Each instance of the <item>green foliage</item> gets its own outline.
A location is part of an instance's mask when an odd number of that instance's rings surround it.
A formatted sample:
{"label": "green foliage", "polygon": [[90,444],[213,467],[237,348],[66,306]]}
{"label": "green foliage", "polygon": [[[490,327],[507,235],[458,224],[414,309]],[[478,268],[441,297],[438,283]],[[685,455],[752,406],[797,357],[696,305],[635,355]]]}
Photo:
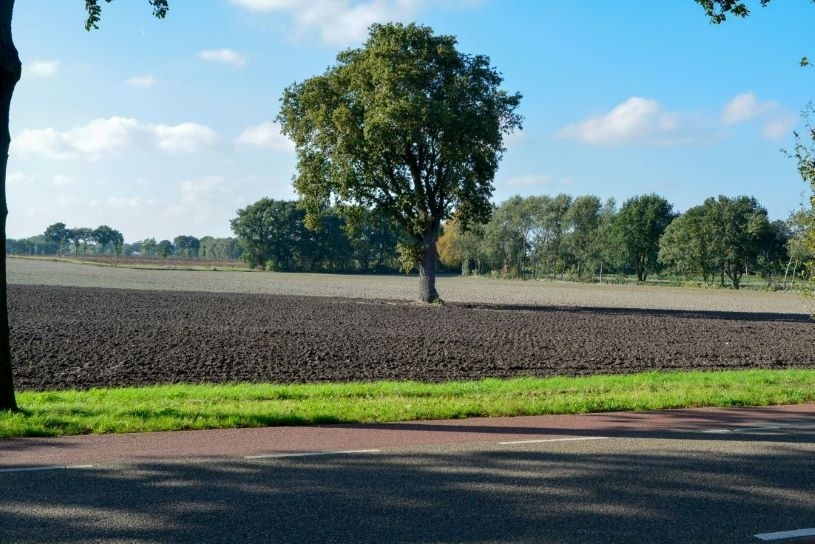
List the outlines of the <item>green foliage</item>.
{"label": "green foliage", "polygon": [[[264,198],[238,211],[231,224],[244,260],[249,266],[274,271],[338,272],[369,271],[372,264],[377,271],[390,270],[394,263],[398,231],[393,225],[376,214],[363,212],[357,209],[332,207],[322,211],[310,229],[306,227],[306,212],[293,201],[280,201]],[[351,216],[350,225],[347,213]]]}
{"label": "green foliage", "polygon": [[194,236],[186,235],[179,235],[173,239],[173,245],[175,249],[174,254],[178,256],[182,256],[186,258],[194,258],[198,257],[200,246],[200,240]]}
{"label": "green foliage", "polygon": [[806,107],[802,113],[802,117],[804,121],[803,137],[799,131],[794,132],[795,144],[793,151],[788,155],[796,160],[798,171],[803,181],[809,185],[811,190],[810,199],[811,208],[815,211],[815,128],[813,128],[812,117],[815,113],[815,107],[811,101]]}
{"label": "green foliage", "polygon": [[[789,228],[790,238],[788,243],[789,255],[790,259],[803,266],[815,271],[815,210],[801,209],[792,214],[787,223]],[[810,272],[804,276],[811,276],[812,272]]]}
{"label": "green foliage", "polygon": [[[306,223],[313,228],[320,214],[331,202],[374,210],[399,222],[408,236],[425,248],[421,266],[435,267],[435,241],[442,222],[455,214],[462,225],[487,220],[491,212],[492,182],[503,152],[503,136],[521,127],[521,117],[515,113],[522,97],[518,94],[511,95],[500,89],[502,79],[484,55],[465,55],[457,51],[453,36],[435,36],[429,27],[397,24],[374,24],[363,47],[340,52],[336,64],[323,74],[286,88],[278,118],[283,132],[295,142],[299,170],[293,184],[307,213]],[[433,282],[435,270],[421,274]]]}
{"label": "green foliage", "polygon": [[156,250],[158,256],[162,258],[166,258],[173,255],[175,248],[169,240],[161,240],[157,245]]}
{"label": "green foliage", "polygon": [[200,239],[199,252],[199,257],[203,259],[228,261],[229,260],[236,260],[241,258],[241,251],[238,245],[237,239],[232,237],[216,238],[209,236],[205,236]]}
{"label": "green foliage", "polygon": [[[87,18],[85,24],[85,28],[88,32],[92,29],[99,29],[98,25],[101,17],[101,7],[98,0],[85,0],[85,7],[87,14]],[[165,18],[169,9],[168,0],[148,0],[149,4],[153,7],[153,15],[157,18],[161,19]],[[109,4],[112,0],[105,0]]]}
{"label": "green foliage", "polygon": [[619,212],[615,217],[609,233],[611,242],[616,246],[616,257],[618,262],[629,266],[635,271],[638,281],[645,281],[649,273],[658,270],[659,241],[666,228],[676,216],[670,203],[662,197],[655,194],[650,194],[631,198],[624,202]]}
{"label": "green foliage", "polygon": [[732,198],[719,195],[718,199],[709,198],[702,205],[691,208],[671,224],[666,230],[660,242],[660,261],[673,267],[676,272],[685,275],[701,274],[706,282],[718,274],[723,285],[726,275],[734,288],[739,288],[741,278],[745,272],[751,269],[761,269],[769,282],[787,256],[786,245],[789,235],[786,225],[782,222],[770,223],[765,209],[759,205],[755,198],[743,196]]}
{"label": "green foliage", "polygon": [[397,255],[398,255],[397,261],[399,265],[399,269],[404,273],[409,274],[418,268],[421,264],[422,252],[422,246],[414,242],[398,242],[396,246]]}
{"label": "green foliage", "polygon": [[[726,20],[728,14],[742,18],[747,17],[750,13],[747,3],[739,0],[694,0],[703,8],[713,24],[720,24]],[[767,6],[771,0],[760,0],[761,7]]]}
{"label": "green foliage", "polygon": [[59,254],[68,241],[70,234],[69,230],[64,223],[58,222],[47,227],[44,234],[45,238],[57,245],[57,254]]}
{"label": "green foliage", "polygon": [[238,240],[238,244],[243,250],[242,257],[250,267],[259,267],[265,265],[274,270],[286,270],[291,268],[296,258],[297,245],[305,234],[305,228],[303,224],[304,214],[293,202],[264,198],[236,212],[238,216],[229,223]]}
{"label": "green foliage", "polygon": [[105,254],[109,252],[118,257],[121,253],[124,240],[122,233],[106,225],[101,225],[94,230],[92,237],[96,244],[96,254]]}

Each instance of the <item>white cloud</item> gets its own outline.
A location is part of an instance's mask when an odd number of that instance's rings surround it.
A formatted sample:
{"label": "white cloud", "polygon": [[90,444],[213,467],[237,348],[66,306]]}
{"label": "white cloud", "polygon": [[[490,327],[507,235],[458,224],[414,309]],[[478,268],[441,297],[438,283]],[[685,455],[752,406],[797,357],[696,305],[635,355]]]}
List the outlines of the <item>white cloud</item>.
{"label": "white cloud", "polygon": [[162,150],[171,154],[194,153],[199,149],[203,147],[211,147],[215,142],[216,136],[213,130],[206,126],[188,122],[173,126],[165,125],[157,125],[152,129],[157,138],[157,147]]}
{"label": "white cloud", "polygon": [[201,179],[189,180],[181,182],[178,187],[181,195],[181,202],[186,205],[197,204],[201,204],[212,201],[214,196],[216,196],[222,187],[223,183],[223,178],[219,176],[212,176]]}
{"label": "white cloud", "polygon": [[775,117],[766,121],[762,127],[761,132],[764,138],[772,140],[779,139],[785,136],[790,136],[799,118],[791,114],[787,113]]}
{"label": "white cloud", "polygon": [[722,122],[729,125],[739,123],[750,120],[777,109],[779,105],[774,101],[759,101],[754,93],[748,92],[736,96],[727,103],[724,108],[721,117]]}
{"label": "white cloud", "polygon": [[215,222],[223,220],[224,210],[224,202],[232,202],[232,194],[221,176],[211,176],[205,178],[185,180],[178,184],[179,201],[165,210],[175,224],[182,222],[187,225],[186,229],[205,227],[209,229]]}
{"label": "white cloud", "polygon": [[156,86],[158,82],[156,78],[151,75],[145,75],[141,76],[135,76],[130,78],[126,80],[126,84],[133,87],[146,88],[150,88]]}
{"label": "white cloud", "polygon": [[97,160],[117,156],[129,151],[144,151],[159,150],[170,154],[191,153],[212,146],[216,139],[216,135],[209,127],[193,123],[184,123],[172,126],[163,124],[157,125],[142,122],[135,119],[122,117],[96,118],[86,125],[61,132],[50,127],[43,129],[24,129],[15,136],[12,143],[15,152],[37,154],[53,159],[76,159]]}
{"label": "white cloud", "polygon": [[55,76],[58,70],[59,61],[55,60],[35,60],[31,62],[23,65],[23,77],[28,76],[42,78],[49,78]]}
{"label": "white cloud", "polygon": [[553,135],[557,139],[575,139],[589,144],[616,145],[631,143],[647,143],[661,145],[672,145],[689,142],[689,137],[682,132],[687,128],[683,115],[678,112],[668,112],[657,100],[638,97],[631,97],[613,108],[610,112],[562,127]]}
{"label": "white cloud", "polygon": [[154,199],[138,197],[117,197],[113,196],[105,199],[105,207],[108,209],[137,209],[156,206],[159,202]]}
{"label": "white cloud", "polygon": [[53,177],[52,183],[54,186],[61,187],[71,185],[75,183],[75,179],[69,176],[60,174]]}
{"label": "white cloud", "polygon": [[281,134],[279,124],[275,122],[266,122],[258,125],[247,127],[240,135],[236,141],[237,144],[242,146],[255,147],[269,149],[276,151],[287,152],[294,150],[294,145],[292,141]]}
{"label": "white cloud", "polygon": [[223,48],[224,49],[210,50],[204,50],[198,53],[198,58],[207,61],[229,64],[236,67],[243,67],[246,63],[246,57],[243,55],[231,49]]}
{"label": "white cloud", "polygon": [[505,148],[510,149],[514,148],[520,145],[526,138],[525,134],[521,129],[517,129],[512,132],[503,136],[503,144]]}
{"label": "white cloud", "polygon": [[299,0],[231,0],[235,4],[252,11],[261,12],[281,11],[290,13],[295,22],[297,34],[301,35],[316,31],[320,36],[323,42],[331,44],[347,45],[361,41],[367,36],[368,27],[373,23],[398,21],[405,22],[413,19],[423,0],[369,0],[358,2],[352,2],[348,0],[313,0],[308,2]]}
{"label": "white cloud", "polygon": [[6,179],[10,185],[21,185],[29,183],[31,180],[30,176],[24,172],[20,171],[15,171],[7,175]]}

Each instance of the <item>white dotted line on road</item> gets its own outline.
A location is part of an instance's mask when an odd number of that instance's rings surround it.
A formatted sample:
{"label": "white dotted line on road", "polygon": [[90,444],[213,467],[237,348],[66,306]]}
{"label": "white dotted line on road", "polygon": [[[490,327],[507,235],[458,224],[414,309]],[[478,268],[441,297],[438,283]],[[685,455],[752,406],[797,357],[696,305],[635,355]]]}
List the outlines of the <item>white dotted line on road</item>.
{"label": "white dotted line on road", "polygon": [[378,453],[382,450],[376,449],[367,449],[365,450],[350,450],[328,451],[306,452],[297,452],[279,453],[244,456],[244,459],[250,460],[263,459],[292,458],[301,457],[331,456],[335,455],[370,454],[374,453]]}
{"label": "white dotted line on road", "polygon": [[88,469],[93,468],[93,465],[48,465],[46,466],[14,467],[15,468],[0,468],[0,473],[37,472],[45,471],[62,470]]}
{"label": "white dotted line on road", "polygon": [[815,528],[805,528],[807,529],[802,529],[779,532],[756,534],[755,537],[761,540],[768,541],[783,540],[787,539],[811,536],[815,536]]}
{"label": "white dotted line on road", "polygon": [[700,431],[705,434],[720,434],[743,433],[757,433],[771,431],[783,431],[787,432],[802,431],[815,431],[815,425],[810,422],[803,422],[799,423],[774,423],[750,427],[713,428]]}
{"label": "white dotted line on road", "polygon": [[775,430],[779,430],[783,428],[789,428],[791,425],[781,424],[769,424],[760,426],[752,427],[719,428],[703,430],[702,433],[709,434],[718,434],[741,433],[758,432]]}
{"label": "white dotted line on road", "polygon": [[515,445],[532,444],[556,442],[586,441],[593,440],[604,440],[609,439],[609,437],[601,436],[596,436],[594,437],[570,437],[546,439],[523,440],[499,442],[500,445]]}

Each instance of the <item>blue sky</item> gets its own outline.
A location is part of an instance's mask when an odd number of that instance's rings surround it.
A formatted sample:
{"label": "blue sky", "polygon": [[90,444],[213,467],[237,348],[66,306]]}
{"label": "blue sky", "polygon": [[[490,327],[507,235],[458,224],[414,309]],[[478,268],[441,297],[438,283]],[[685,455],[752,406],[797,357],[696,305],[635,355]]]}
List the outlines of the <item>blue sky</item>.
{"label": "blue sky", "polygon": [[774,2],[762,9],[753,1],[753,16],[712,26],[693,0],[567,2],[547,0],[172,0],[167,20],[155,21],[146,0],[118,0],[104,5],[100,30],[85,32],[82,1],[17,0],[12,30],[25,69],[12,101],[11,124],[12,141],[7,182],[9,204],[8,235],[16,239],[42,233],[48,225],[60,221],[72,227],[108,225],[121,231],[127,241],[188,235],[230,236],[229,222],[237,210],[261,198],[294,199],[290,181],[295,172],[294,150],[273,124],[284,87],[325,71],[341,49],[362,45],[371,22],[414,22],[431,26],[437,34],[455,34],[462,52],[487,55],[504,77],[504,89],[523,93],[524,130],[507,138],[507,151],[495,180],[495,203],[517,194],[593,194],[621,202],[632,196],[656,191],[682,211],[716,195],[754,195],[774,219],[784,219],[801,204],[806,187],[779,148],[791,146],[793,129],[800,124],[799,112],[813,96],[815,72],[797,66],[801,55],[815,56],[810,37],[815,21],[815,6],[806,1]]}

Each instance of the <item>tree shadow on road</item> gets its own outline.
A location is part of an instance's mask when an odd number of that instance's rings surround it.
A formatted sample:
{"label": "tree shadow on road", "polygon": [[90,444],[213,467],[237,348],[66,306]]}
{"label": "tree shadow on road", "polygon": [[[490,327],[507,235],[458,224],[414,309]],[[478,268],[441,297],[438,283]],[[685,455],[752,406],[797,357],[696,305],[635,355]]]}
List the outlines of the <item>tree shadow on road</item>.
{"label": "tree shadow on road", "polygon": [[680,442],[651,439],[633,442],[598,440],[590,451],[575,443],[508,446],[489,445],[348,455],[145,463],[79,470],[0,474],[3,497],[0,506],[0,542],[327,542],[483,543],[488,542],[654,542],[750,542],[755,533],[815,526],[815,467],[811,446],[793,443],[765,443],[752,452],[732,442]]}

